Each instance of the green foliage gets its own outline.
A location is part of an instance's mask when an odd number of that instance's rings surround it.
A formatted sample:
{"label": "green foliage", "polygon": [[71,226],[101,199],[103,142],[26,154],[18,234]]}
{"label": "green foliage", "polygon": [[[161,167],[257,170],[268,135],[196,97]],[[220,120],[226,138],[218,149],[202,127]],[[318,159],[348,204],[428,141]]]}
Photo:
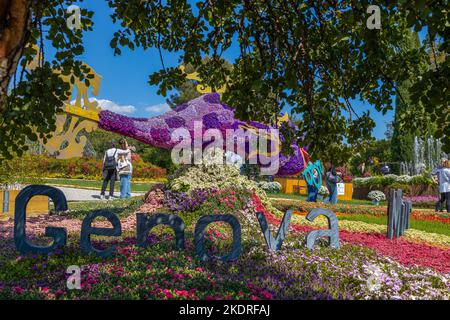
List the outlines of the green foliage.
{"label": "green foliage", "polygon": [[[389,162],[392,160],[391,145],[391,141],[387,140],[377,140],[371,139],[365,143],[353,147],[351,156],[346,159],[350,159],[350,170],[353,175],[361,175],[360,171],[359,166],[364,163],[365,165],[365,172],[369,171],[375,174],[380,174],[380,162]],[[374,161],[371,165],[370,161]]]}
{"label": "green foliage", "polygon": [[178,168],[173,162],[171,158],[171,150],[157,148],[155,147],[147,146],[141,149],[139,153],[142,159],[147,162],[151,163],[159,167],[166,169],[167,173],[172,173]]}
{"label": "green foliage", "polygon": [[[10,183],[19,182],[25,182],[34,177],[39,178],[58,178],[91,179],[100,179],[102,176],[102,160],[87,158],[57,159],[44,156],[36,156],[26,155],[20,158],[15,158],[0,167],[0,180]],[[167,175],[165,170],[145,162],[141,160],[133,161],[133,174],[134,178],[151,179],[163,178]]]}
{"label": "green foliage", "polygon": [[[21,156],[27,150],[26,139],[36,141],[38,137],[46,139],[55,128],[55,116],[60,110],[69,94],[69,85],[63,82],[53,71],[58,69],[64,76],[71,73],[82,81],[90,81],[83,75],[90,70],[83,66],[78,57],[83,54],[84,50],[82,39],[83,32],[92,30],[92,12],[81,8],[81,20],[82,28],[78,30],[70,30],[66,25],[67,14],[64,10],[76,1],[70,0],[46,0],[44,1],[34,1],[29,10],[30,20],[29,29],[25,36],[27,45],[23,50],[19,69],[11,71],[19,74],[15,79],[4,105],[0,106],[1,113],[0,118],[0,159],[10,159],[15,155]],[[48,41],[56,52],[48,61],[44,61],[44,40]],[[33,60],[37,54],[40,58],[38,66],[35,70],[28,70],[24,67]],[[41,53],[37,52],[31,47],[36,44],[40,45]]]}
{"label": "green foliage", "polygon": [[[416,68],[428,53],[424,47],[404,51],[400,50],[412,26],[416,32],[427,30],[433,55],[449,56],[449,26],[448,1],[427,2],[422,0],[380,1],[376,3],[381,9],[382,30],[371,30],[366,27],[367,7],[373,1],[316,1],[306,2],[279,0],[258,2],[252,1],[174,1],[108,0],[112,19],[119,26],[110,43],[115,54],[121,54],[123,47],[133,50],[139,47],[144,49],[155,48],[166,51],[181,53],[180,60],[196,68],[205,86],[220,87],[229,79],[223,101],[237,108],[236,113],[239,118],[273,123],[280,110],[287,105],[292,106],[292,112],[301,119],[297,136],[309,145],[312,155],[330,158],[349,151],[341,146],[343,140],[355,145],[367,140],[374,126],[369,112],[357,115],[350,102],[358,98],[384,113],[393,108],[393,97],[398,91],[397,85],[408,79],[411,83],[410,90],[412,104],[400,123],[418,127],[425,125],[428,117],[434,122],[440,121],[435,136],[443,140],[446,150],[450,151],[449,71],[450,59],[434,59],[435,65],[422,71]],[[33,2],[28,43],[35,44],[41,35],[48,39],[57,52],[49,64],[66,75],[71,72],[83,79],[81,65],[77,59],[83,52],[82,33],[92,29],[92,12],[82,9],[82,30],[72,31],[65,27],[65,9],[73,0],[46,0]],[[33,81],[33,74],[20,81],[32,87],[22,86],[23,104],[12,98],[9,109],[30,106],[18,122],[12,110],[3,121],[1,154],[11,158],[11,153],[20,153],[25,137],[34,138],[25,127],[43,123],[47,125],[37,127],[37,134],[47,134],[54,124],[54,114],[62,104],[49,99],[47,92],[59,89],[58,100],[63,100],[62,89],[52,81],[40,83]],[[186,81],[182,72],[176,66],[166,67],[163,62],[163,69],[150,75],[149,84],[159,85],[159,93],[165,95],[171,90],[182,87]],[[225,67],[223,55],[231,49],[233,43],[239,46],[240,52],[231,69]],[[25,49],[23,64],[32,59],[31,49]],[[44,112],[36,112],[45,102],[54,107],[44,106]],[[44,27],[44,33],[39,32],[40,21]]]}
{"label": "green foliage", "polygon": [[[150,146],[133,139],[127,138],[128,144],[136,148],[135,154],[139,155],[145,163],[150,163],[164,169],[169,173],[172,173],[176,168],[171,159],[171,151]],[[119,142],[123,137],[122,135],[101,130],[97,130],[89,134],[88,140],[90,143],[96,154],[99,159],[103,157],[105,151],[110,148],[111,141]]]}
{"label": "green foliage", "polygon": [[421,185],[426,186],[430,186],[434,184],[432,180],[428,175],[404,176],[398,176],[390,174],[391,175],[380,176],[376,176],[364,178],[356,178],[352,181],[354,186],[368,187],[372,188],[383,187],[390,187],[400,189],[402,189],[408,186]]}
{"label": "green foliage", "polygon": [[[280,109],[287,105],[292,106],[292,112],[301,116],[298,138],[304,138],[314,155],[325,154],[331,143],[339,143],[346,138],[352,145],[368,138],[374,125],[369,112],[356,115],[349,101],[358,98],[371,104],[377,110],[385,113],[393,107],[392,97],[396,92],[396,83],[402,82],[417,70],[417,66],[426,53],[423,49],[404,52],[399,50],[407,35],[407,29],[413,25],[417,29],[428,26],[433,39],[446,36],[446,6],[441,3],[424,7],[423,1],[401,1],[376,3],[381,7],[382,30],[369,30],[366,26],[368,1],[341,1],[331,3],[327,1],[301,2],[283,0],[263,2],[235,1],[195,2],[195,6],[183,1],[175,6],[171,3],[109,0],[110,5],[115,11],[112,18],[123,23],[123,28],[115,34],[112,45],[117,54],[121,52],[120,47],[154,47],[172,52],[181,51],[181,59],[197,68],[205,84],[218,87],[228,75],[231,79],[222,98],[225,102],[236,107],[236,113],[239,118],[273,122]],[[183,74],[175,68],[164,68],[150,76],[150,84],[159,84],[159,93],[165,95],[167,91],[183,83]],[[240,53],[231,71],[221,66],[222,55],[230,49],[232,43],[239,43]],[[439,82],[440,88],[449,79],[441,79],[442,75],[432,73],[428,78],[428,83]],[[211,58],[207,63],[202,63],[204,54]],[[443,104],[448,98],[436,98]],[[423,89],[414,86],[419,95]],[[334,154],[340,153],[335,146]],[[432,97],[440,96],[437,91]]]}

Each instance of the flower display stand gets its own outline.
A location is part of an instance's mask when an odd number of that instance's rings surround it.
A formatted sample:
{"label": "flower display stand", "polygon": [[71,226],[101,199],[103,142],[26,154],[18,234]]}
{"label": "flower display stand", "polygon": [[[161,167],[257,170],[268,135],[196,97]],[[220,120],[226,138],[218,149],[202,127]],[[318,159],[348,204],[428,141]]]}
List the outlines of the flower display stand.
{"label": "flower display stand", "polygon": [[[307,195],[307,187],[305,179],[299,179],[296,177],[276,177],[275,180],[281,184],[282,188],[282,192],[288,194],[294,194]],[[353,196],[353,183],[344,183],[344,194],[338,194],[338,200],[351,200]]]}

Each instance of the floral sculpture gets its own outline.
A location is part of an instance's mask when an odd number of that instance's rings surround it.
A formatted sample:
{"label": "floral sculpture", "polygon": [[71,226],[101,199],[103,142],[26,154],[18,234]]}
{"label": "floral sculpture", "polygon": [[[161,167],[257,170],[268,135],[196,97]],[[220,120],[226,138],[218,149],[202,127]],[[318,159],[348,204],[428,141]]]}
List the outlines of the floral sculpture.
{"label": "floral sculpture", "polygon": [[[270,126],[253,121],[245,122],[236,119],[232,108],[220,102],[220,97],[218,93],[210,93],[201,96],[186,103],[180,105],[162,115],[150,118],[134,118],[121,115],[108,111],[100,111],[99,116],[99,128],[133,138],[150,145],[167,149],[173,148],[178,142],[171,139],[171,135],[177,128],[186,128],[194,137],[194,122],[202,122],[202,133],[208,129],[216,129],[220,130],[225,138],[227,129],[270,129]],[[293,155],[288,155],[280,154],[280,168],[277,175],[294,175],[302,172],[309,157],[306,150],[293,143],[291,146],[293,150]]]}

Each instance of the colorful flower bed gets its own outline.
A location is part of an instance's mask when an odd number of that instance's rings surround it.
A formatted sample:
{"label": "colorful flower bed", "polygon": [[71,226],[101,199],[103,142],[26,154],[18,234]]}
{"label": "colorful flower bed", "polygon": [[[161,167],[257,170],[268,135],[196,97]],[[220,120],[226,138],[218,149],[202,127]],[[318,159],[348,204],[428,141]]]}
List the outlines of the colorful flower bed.
{"label": "colorful flower bed", "polygon": [[[314,250],[307,249],[304,244],[307,232],[325,226],[326,221],[319,217],[313,222],[306,222],[304,215],[315,205],[304,202],[292,202],[297,208],[281,250],[273,253],[268,250],[255,213],[263,212],[273,234],[277,233],[286,204],[281,201],[274,206],[257,186],[228,167],[203,168],[199,166],[181,169],[170,183],[153,187],[142,200],[127,204],[125,212],[116,212],[121,218],[123,233],[122,237],[95,239],[95,246],[101,249],[113,244],[118,249],[113,257],[104,260],[91,256],[82,256],[77,242],[82,218],[79,213],[70,211],[56,215],[27,219],[27,236],[34,242],[42,242],[45,226],[65,226],[69,233],[68,246],[48,256],[19,256],[15,250],[12,237],[13,221],[0,222],[0,298],[17,299],[448,299],[450,290],[450,236],[409,229],[401,239],[387,240],[384,225],[341,219],[350,213],[340,210],[347,206],[331,207],[341,218],[339,222],[341,243],[340,250],[329,248],[324,240],[319,240]],[[198,218],[206,214],[233,214],[239,219],[242,229],[242,253],[237,261],[203,263],[197,258],[194,247],[193,232]],[[178,214],[186,224],[186,250],[176,251],[172,231],[160,227],[153,229],[148,238],[149,247],[143,248],[137,247],[133,236],[136,225],[134,211],[150,215],[160,212]],[[205,241],[208,251],[216,255],[222,255],[228,252],[232,237],[231,229],[225,223],[209,225]],[[68,290],[66,268],[71,265],[82,265],[82,290]],[[367,216],[376,217],[383,212],[381,207]],[[348,206],[349,210],[358,207],[358,212],[373,206]],[[98,221],[95,226],[107,226],[106,221]],[[214,173],[207,180],[204,171]],[[225,169],[231,175],[224,175]]]}

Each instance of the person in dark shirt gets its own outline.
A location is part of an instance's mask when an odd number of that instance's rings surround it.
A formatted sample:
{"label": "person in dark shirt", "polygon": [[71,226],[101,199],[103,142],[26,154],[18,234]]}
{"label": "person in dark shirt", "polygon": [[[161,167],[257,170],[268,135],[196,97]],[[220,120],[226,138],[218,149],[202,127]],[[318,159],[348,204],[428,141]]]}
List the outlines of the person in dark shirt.
{"label": "person in dark shirt", "polygon": [[329,196],[324,200],[325,203],[336,204],[337,202],[338,195],[337,188],[337,183],[339,183],[342,181],[341,176],[340,178],[341,173],[336,171],[335,167],[331,164],[328,164],[328,169],[325,175],[325,178],[326,186],[329,192]]}

